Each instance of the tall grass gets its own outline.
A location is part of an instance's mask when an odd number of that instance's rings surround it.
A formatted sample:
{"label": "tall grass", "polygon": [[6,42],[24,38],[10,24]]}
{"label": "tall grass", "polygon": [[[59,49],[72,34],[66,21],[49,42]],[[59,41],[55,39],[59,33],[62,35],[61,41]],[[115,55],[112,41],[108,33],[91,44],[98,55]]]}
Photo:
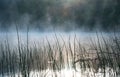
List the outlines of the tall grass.
{"label": "tall grass", "polygon": [[[17,75],[17,77],[30,77],[31,76],[31,72],[35,72],[35,71],[40,73],[40,75],[36,75],[35,77],[45,77],[49,76],[47,74],[52,71],[55,74],[51,76],[55,77],[59,77],[57,76],[57,72],[60,74],[62,74],[62,70],[65,69],[69,69],[67,70],[74,69],[74,71],[79,72],[80,72],[81,69],[81,74],[86,74],[86,77],[97,77],[96,74],[99,73],[103,74],[104,75],[100,77],[106,77],[106,74],[109,73],[111,77],[116,77],[120,76],[120,37],[114,34],[113,36],[107,38],[103,36],[103,34],[98,35],[97,33],[96,38],[97,38],[96,42],[94,39],[89,38],[89,41],[88,46],[83,45],[80,41],[80,39],[76,38],[76,34],[74,37],[73,41],[71,43],[71,38],[70,36],[67,42],[66,42],[61,34],[59,39],[58,37],[59,36],[55,34],[54,40],[57,41],[53,44],[51,44],[51,40],[50,42],[46,36],[46,39],[42,42],[47,41],[47,45],[43,43],[38,45],[35,42],[33,45],[29,45],[29,31],[27,31],[27,40],[26,45],[23,45],[21,42],[18,29],[17,28],[17,33],[18,45],[12,48],[10,46],[8,38],[3,42],[0,43],[0,76],[3,77],[7,75],[9,77],[16,77],[16,73]],[[92,72],[93,76],[89,76],[89,72],[90,73]],[[58,41],[61,39],[63,41]],[[87,72],[87,73],[84,72],[88,71]],[[72,76],[75,77],[75,76],[76,75]],[[43,72],[44,70],[44,74]]]}

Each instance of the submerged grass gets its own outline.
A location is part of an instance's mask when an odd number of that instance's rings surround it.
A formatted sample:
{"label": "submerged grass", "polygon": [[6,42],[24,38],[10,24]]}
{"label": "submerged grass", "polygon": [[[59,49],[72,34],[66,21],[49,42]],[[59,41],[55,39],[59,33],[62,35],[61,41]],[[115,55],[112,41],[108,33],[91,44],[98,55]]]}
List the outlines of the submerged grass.
{"label": "submerged grass", "polygon": [[[109,73],[110,74],[109,77],[119,77],[120,75],[120,37],[114,34],[114,35],[106,39],[102,34],[98,35],[99,34],[96,35],[97,39],[96,41],[93,39],[91,39],[89,38],[90,43],[88,43],[88,47],[87,47],[84,45],[82,45],[78,38],[77,39],[75,34],[74,39],[72,43],[70,36],[68,42],[66,42],[62,36],[61,34],[59,39],[55,33],[55,44],[51,44],[51,40],[50,42],[46,36],[46,39],[43,41],[47,41],[47,45],[43,43],[38,45],[35,42],[33,45],[29,45],[29,36],[27,32],[27,44],[25,45],[21,44],[21,42],[18,30],[17,31],[18,46],[11,48],[7,38],[5,42],[1,42],[0,45],[0,75],[1,77],[5,77],[7,74],[7,77],[16,77],[16,73],[17,75],[17,77],[49,77],[49,72],[55,73],[54,74],[50,74],[50,77],[62,77],[62,72],[64,69],[73,70],[76,72],[81,72],[81,74],[86,74],[86,76],[80,76],[82,77],[99,77],[96,75],[97,73],[101,73],[101,77],[106,77],[109,75],[105,75]],[[33,76],[31,76],[31,72],[33,72],[34,74],[35,71],[40,73],[39,75],[37,74]],[[70,77],[79,77],[75,75],[77,73]],[[58,40],[62,38],[62,42]],[[92,76],[90,74],[92,71]],[[87,70],[87,74],[86,72]],[[59,76],[58,75],[59,72]]]}

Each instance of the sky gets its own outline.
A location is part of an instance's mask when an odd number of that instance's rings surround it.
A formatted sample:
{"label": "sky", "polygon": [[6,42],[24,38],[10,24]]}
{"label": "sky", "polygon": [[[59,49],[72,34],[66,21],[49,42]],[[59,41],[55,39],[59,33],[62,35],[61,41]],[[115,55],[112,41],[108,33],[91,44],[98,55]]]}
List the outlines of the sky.
{"label": "sky", "polygon": [[120,1],[118,0],[0,0],[0,31],[14,30],[17,25],[19,29],[22,30],[26,29],[28,26],[31,30],[44,31],[50,31],[55,29],[59,31],[71,31],[75,30],[92,31],[100,30],[105,31],[110,31],[116,29],[116,28],[119,29],[120,19]]}

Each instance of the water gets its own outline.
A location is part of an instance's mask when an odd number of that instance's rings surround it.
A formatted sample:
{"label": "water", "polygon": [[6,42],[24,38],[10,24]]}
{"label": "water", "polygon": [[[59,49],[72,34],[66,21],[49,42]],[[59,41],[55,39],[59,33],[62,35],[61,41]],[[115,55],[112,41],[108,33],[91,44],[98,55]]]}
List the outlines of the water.
{"label": "water", "polygon": [[[92,33],[78,32],[69,32],[71,33],[58,32],[54,33],[56,32],[47,33],[49,32],[43,33],[33,32],[29,32],[28,34],[28,38],[29,44],[38,43],[40,43],[45,42],[46,44],[46,40],[50,41],[50,43],[54,43],[58,38],[59,41],[63,41],[64,40],[66,42],[69,40],[73,42],[74,39],[76,39],[82,43],[88,43],[90,39],[90,38],[95,39],[97,39],[96,34],[97,33]],[[0,40],[1,42],[5,42],[7,39],[9,43],[15,45],[15,47],[18,42],[18,38],[17,33],[11,32],[13,33],[0,33]],[[19,37],[20,43],[26,44],[27,40],[27,33],[23,32],[19,32]]]}

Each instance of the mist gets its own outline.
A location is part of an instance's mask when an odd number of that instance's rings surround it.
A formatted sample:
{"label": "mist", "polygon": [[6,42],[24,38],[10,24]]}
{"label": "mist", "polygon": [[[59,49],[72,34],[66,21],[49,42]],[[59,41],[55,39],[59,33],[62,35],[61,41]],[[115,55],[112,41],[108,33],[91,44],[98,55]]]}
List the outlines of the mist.
{"label": "mist", "polygon": [[20,31],[25,31],[28,26],[30,30],[35,31],[45,32],[46,31],[52,31],[54,30],[59,31],[63,31],[67,32],[76,30],[79,31],[114,31],[116,28],[119,32],[120,26],[119,27],[120,23],[120,1],[118,0],[49,0],[51,1],[47,0],[0,0],[0,31],[15,31],[15,26],[17,25]]}
{"label": "mist", "polygon": [[120,20],[120,0],[0,0],[0,77],[94,77],[120,77]]}

